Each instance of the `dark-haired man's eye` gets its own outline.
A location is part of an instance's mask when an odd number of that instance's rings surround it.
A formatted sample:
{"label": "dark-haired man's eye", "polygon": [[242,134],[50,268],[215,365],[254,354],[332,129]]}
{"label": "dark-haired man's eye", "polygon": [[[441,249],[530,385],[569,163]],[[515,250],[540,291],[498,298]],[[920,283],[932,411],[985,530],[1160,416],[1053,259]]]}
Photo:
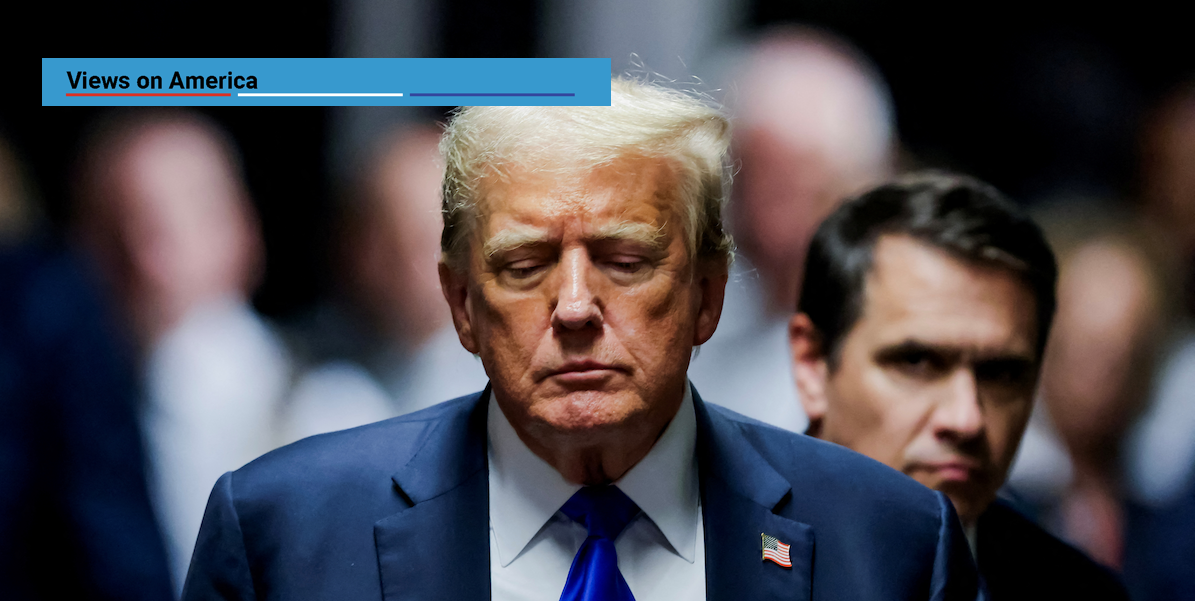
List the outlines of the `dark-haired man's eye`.
{"label": "dark-haired man's eye", "polygon": [[928,349],[899,349],[881,356],[881,363],[907,376],[923,379],[930,379],[938,377],[947,371],[949,364],[948,359],[940,354]]}
{"label": "dark-haired man's eye", "polygon": [[1029,382],[1032,376],[1032,364],[1028,361],[1017,359],[1002,359],[980,362],[975,365],[975,377],[978,382],[1000,385],[1020,385]]}

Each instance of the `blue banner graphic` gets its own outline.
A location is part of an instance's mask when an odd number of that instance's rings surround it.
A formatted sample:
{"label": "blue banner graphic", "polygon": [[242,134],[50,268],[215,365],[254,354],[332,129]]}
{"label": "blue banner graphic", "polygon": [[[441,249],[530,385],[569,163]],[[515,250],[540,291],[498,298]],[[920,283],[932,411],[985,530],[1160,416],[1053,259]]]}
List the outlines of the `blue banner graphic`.
{"label": "blue banner graphic", "polygon": [[610,58],[551,59],[330,58],[42,58],[42,106],[358,106],[552,105],[569,106],[610,104]]}

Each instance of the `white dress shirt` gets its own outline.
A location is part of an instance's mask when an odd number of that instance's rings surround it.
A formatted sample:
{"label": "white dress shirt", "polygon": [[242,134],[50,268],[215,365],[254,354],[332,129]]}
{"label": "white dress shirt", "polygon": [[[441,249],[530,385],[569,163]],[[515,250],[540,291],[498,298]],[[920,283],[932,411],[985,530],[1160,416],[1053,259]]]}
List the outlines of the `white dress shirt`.
{"label": "white dress shirt", "polygon": [[[526,600],[559,601],[574,557],[587,536],[587,529],[558,510],[581,486],[567,481],[522,442],[490,394],[488,417],[488,439],[491,582],[492,598],[497,601]],[[629,524],[615,542],[620,570],[637,601],[705,599],[704,541],[695,452],[696,420],[689,386],[677,414],[646,456],[614,484],[642,509],[642,513]]]}

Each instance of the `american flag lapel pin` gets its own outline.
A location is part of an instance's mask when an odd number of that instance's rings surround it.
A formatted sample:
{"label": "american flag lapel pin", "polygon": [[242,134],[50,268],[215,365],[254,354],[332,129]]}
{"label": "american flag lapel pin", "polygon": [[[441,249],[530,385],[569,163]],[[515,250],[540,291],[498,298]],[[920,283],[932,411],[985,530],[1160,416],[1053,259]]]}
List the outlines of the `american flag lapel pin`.
{"label": "american flag lapel pin", "polygon": [[761,533],[762,541],[762,560],[769,560],[783,567],[788,568],[792,567],[789,550],[790,550],[790,545],[785,544],[774,537],[767,534]]}

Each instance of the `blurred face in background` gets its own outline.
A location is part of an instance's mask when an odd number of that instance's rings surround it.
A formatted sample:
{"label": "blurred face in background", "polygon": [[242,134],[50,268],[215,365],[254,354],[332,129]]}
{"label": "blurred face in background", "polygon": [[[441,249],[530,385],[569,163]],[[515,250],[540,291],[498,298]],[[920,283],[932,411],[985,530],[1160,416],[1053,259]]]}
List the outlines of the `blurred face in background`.
{"label": "blurred face in background", "polygon": [[1150,269],[1141,253],[1124,244],[1107,240],[1085,243],[1063,260],[1060,271],[1057,312],[1042,372],[1042,394],[1053,424],[1066,446],[1081,461],[1108,460],[1115,456],[1118,441],[1137,409],[1145,403],[1153,362],[1149,354],[1155,343],[1159,304]]}
{"label": "blurred face in background", "polygon": [[667,161],[647,158],[625,158],[603,167],[562,174],[517,168],[507,177],[486,182],[468,274],[456,274],[442,263],[441,276],[463,346],[481,356],[499,406],[525,443],[571,481],[591,484],[615,480],[645,454],[681,404],[692,347],[709,339],[717,325],[726,278],[726,268],[697,263],[689,256],[677,192],[677,172]]}
{"label": "blurred face in background", "polygon": [[247,195],[227,151],[204,128],[182,120],[131,126],[131,131],[94,148],[85,185],[79,229],[121,298],[137,332],[143,341],[152,341],[177,323],[190,309],[202,303],[224,297],[246,297],[260,260],[260,245]]}
{"label": "blurred face in background", "polygon": [[12,243],[23,239],[30,233],[35,224],[35,210],[30,201],[29,183],[17,158],[5,139],[0,138],[0,245]]}
{"label": "blurred face in background", "polygon": [[349,284],[357,300],[387,335],[415,346],[448,322],[449,315],[443,304],[438,275],[440,232],[443,226],[440,210],[440,188],[444,167],[438,151],[439,129],[428,126],[406,129],[386,138],[370,164],[362,185],[359,210],[353,213],[343,240]]}
{"label": "blurred face in background", "polygon": [[734,142],[735,154],[740,168],[735,178],[734,199],[730,206],[737,240],[745,254],[762,272],[769,290],[771,309],[788,313],[795,304],[806,249],[818,224],[849,194],[888,175],[895,143],[883,84],[843,42],[817,32],[798,29],[777,31],[757,46],[738,81]]}
{"label": "blurred face in background", "polygon": [[799,315],[793,320],[792,337],[797,383],[816,435],[872,457],[949,496],[964,523],[973,523],[1002,485],[1030,415],[1038,365],[1033,292],[1013,274],[1000,268],[963,261],[939,249],[906,236],[881,236],[874,249],[872,269],[866,279],[862,314],[841,342],[838,360],[831,363],[822,352],[807,316]]}
{"label": "blurred face in background", "polygon": [[1143,141],[1142,189],[1146,209],[1154,218],[1158,226],[1167,231],[1180,246],[1180,252],[1189,254],[1195,251],[1195,155],[1195,87],[1189,86],[1166,99],[1144,128]]}

